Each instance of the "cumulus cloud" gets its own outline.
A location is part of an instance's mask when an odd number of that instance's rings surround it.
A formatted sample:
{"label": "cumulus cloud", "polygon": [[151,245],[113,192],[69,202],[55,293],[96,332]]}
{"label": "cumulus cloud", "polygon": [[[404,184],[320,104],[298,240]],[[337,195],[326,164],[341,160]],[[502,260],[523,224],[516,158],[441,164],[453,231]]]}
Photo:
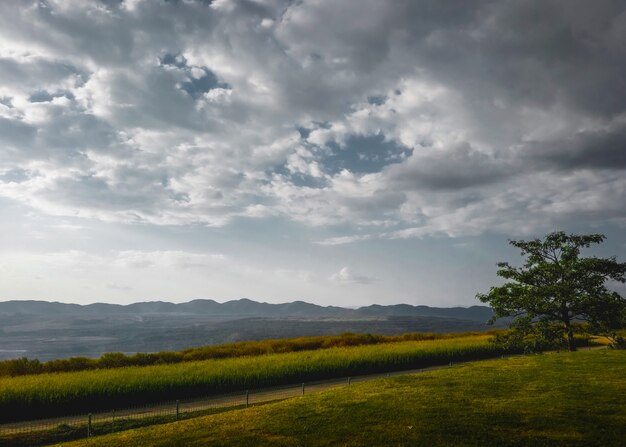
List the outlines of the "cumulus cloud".
{"label": "cumulus cloud", "polygon": [[358,275],[354,274],[348,267],[343,267],[337,272],[331,275],[329,278],[330,281],[340,285],[362,284],[363,285],[372,283],[376,278],[366,276]]}
{"label": "cumulus cloud", "polygon": [[529,231],[574,219],[583,223],[626,222],[626,194],[623,181],[626,108],[626,8],[620,2],[546,1],[529,2],[472,0],[452,8],[436,0],[381,2],[376,0],[231,2],[83,1],[47,1],[2,2],[0,17],[0,195],[29,206],[45,214],[162,225],[228,225],[233,219],[278,217],[313,226],[346,225],[355,232],[320,242],[329,245],[384,238],[479,234],[487,229]]}

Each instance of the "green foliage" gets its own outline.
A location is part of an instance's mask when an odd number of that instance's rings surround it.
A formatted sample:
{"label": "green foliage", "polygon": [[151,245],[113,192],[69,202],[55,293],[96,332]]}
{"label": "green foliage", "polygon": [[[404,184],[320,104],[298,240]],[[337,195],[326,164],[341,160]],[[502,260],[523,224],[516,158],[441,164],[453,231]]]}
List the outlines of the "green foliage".
{"label": "green foliage", "polygon": [[[567,349],[568,346],[563,327],[561,325],[545,321],[540,321],[533,323],[531,319],[527,317],[519,317],[511,323],[511,330],[507,331],[501,331],[495,334],[491,341],[496,346],[508,353],[522,353],[526,354],[539,353],[551,350],[560,350]],[[588,346],[590,343],[590,338],[582,325],[575,325],[574,327],[576,342],[577,346]]]}
{"label": "green foliage", "polygon": [[606,350],[551,353],[540,356],[521,356],[462,365],[424,373],[378,380],[269,405],[119,433],[61,445],[65,447],[94,447],[133,446],[138,447],[263,446],[427,446],[534,447],[543,446],[566,447],[622,447],[626,438],[626,403],[624,399],[626,352]]}
{"label": "green foliage", "polygon": [[214,359],[231,358],[279,353],[294,352],[352,346],[371,345],[396,342],[444,339],[467,336],[476,333],[456,333],[446,334],[424,333],[411,333],[394,336],[363,334],[345,333],[337,336],[323,336],[303,337],[287,339],[273,339],[258,341],[248,341],[209,346],[189,348],[181,351],[173,352],[139,353],[131,355],[126,355],[122,353],[106,353],[101,358],[93,359],[82,357],[72,357],[68,359],[60,359],[44,362],[34,359],[24,358],[0,361],[0,376],[18,376],[23,375],[116,368],[130,366],[143,366],[169,364]]}
{"label": "green foliage", "polygon": [[501,347],[506,351],[516,353],[522,352],[527,354],[541,352],[548,350],[556,350],[565,348],[566,346],[562,328],[556,325],[541,321],[534,325],[529,317],[520,317],[511,324],[511,330],[496,335],[492,340],[495,345]]}
{"label": "green foliage", "polygon": [[420,341],[413,341],[354,347],[337,347],[321,350],[201,361],[140,367],[136,366],[99,370],[0,378],[0,422],[92,412],[213,394],[361,374],[425,367],[459,361],[492,357],[502,352],[489,341],[490,335],[477,335],[467,337]]}
{"label": "green foliage", "polygon": [[607,289],[605,285],[607,280],[625,283],[626,263],[618,263],[615,258],[580,257],[581,249],[604,241],[605,236],[600,234],[582,235],[568,235],[563,232],[555,232],[547,235],[543,240],[537,239],[529,241],[510,241],[510,244],[520,249],[526,260],[522,267],[514,267],[506,262],[499,262],[497,274],[508,281],[502,286],[492,287],[487,294],[478,294],[477,298],[494,308],[494,318],[507,317],[524,318],[528,323],[519,322],[523,328],[527,328],[530,322],[543,324],[533,330],[541,337],[553,335],[546,333],[547,329],[553,331],[553,325],[558,323],[567,337],[569,350],[575,350],[574,327],[575,321],[587,321],[593,326],[609,330],[623,324],[624,320],[621,316],[626,308],[626,300],[615,292]]}

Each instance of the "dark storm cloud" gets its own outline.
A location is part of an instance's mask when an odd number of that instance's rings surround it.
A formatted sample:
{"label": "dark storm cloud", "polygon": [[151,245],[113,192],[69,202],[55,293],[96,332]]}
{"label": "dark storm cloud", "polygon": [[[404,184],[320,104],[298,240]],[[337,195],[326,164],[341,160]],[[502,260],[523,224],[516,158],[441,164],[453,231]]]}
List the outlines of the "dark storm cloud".
{"label": "dark storm cloud", "polygon": [[[507,59],[509,68],[502,73],[509,81],[506,85],[508,91],[517,92],[519,97],[529,93],[547,94],[545,98],[563,99],[569,105],[589,113],[610,116],[622,113],[626,108],[626,79],[624,75],[626,68],[626,50],[623,44],[626,33],[626,10],[623,2],[607,0],[592,3],[580,0],[568,2],[558,1],[537,1],[531,2],[515,2],[506,6],[498,6],[493,10],[497,25],[494,31],[500,38],[496,40],[485,40],[486,48]],[[541,104],[542,99],[538,94],[532,98]],[[488,41],[494,47],[489,48]]]}
{"label": "dark storm cloud", "polygon": [[419,148],[412,159],[407,163],[390,167],[387,171],[388,177],[395,186],[404,189],[451,190],[451,191],[497,183],[504,178],[515,174],[514,166],[507,160],[497,160],[472,148],[469,144],[464,143],[444,151],[433,151],[426,148]]}
{"label": "dark storm cloud", "polygon": [[466,94],[477,96],[499,97],[515,103],[543,106],[562,101],[569,107],[575,107],[590,113],[610,116],[626,111],[626,61],[626,49],[623,42],[626,37],[626,8],[623,2],[607,0],[595,2],[581,0],[567,1],[534,0],[530,1],[500,1],[464,2],[462,7],[433,6],[430,2],[404,2],[394,17],[394,30],[405,29],[414,45],[412,50],[417,66],[456,86]]}
{"label": "dark storm cloud", "polygon": [[607,169],[622,170],[626,169],[626,124],[620,123],[604,129],[577,132],[558,140],[540,142],[529,142],[523,150],[521,155],[529,162],[536,162],[539,168],[546,167],[564,170],[579,169]]}
{"label": "dark storm cloud", "polygon": [[[302,13],[312,14],[313,18],[291,30],[289,38],[294,41],[292,48],[301,55],[316,54],[324,61],[342,58],[347,59],[345,69],[355,70],[364,81],[369,73],[379,71],[381,76],[387,71],[417,69],[468,97],[478,106],[499,101],[507,108],[529,107],[548,108],[560,103],[565,108],[596,116],[607,117],[619,115],[626,110],[626,48],[626,7],[621,1],[513,1],[495,2],[489,1],[453,3],[432,1],[395,2],[393,9],[373,4],[372,9],[362,8],[356,13],[349,8],[335,8],[326,3],[314,6],[301,5]],[[318,20],[328,24],[320,29],[315,29]],[[394,61],[394,47],[399,53]],[[369,44],[371,39],[376,39],[376,45]]]}

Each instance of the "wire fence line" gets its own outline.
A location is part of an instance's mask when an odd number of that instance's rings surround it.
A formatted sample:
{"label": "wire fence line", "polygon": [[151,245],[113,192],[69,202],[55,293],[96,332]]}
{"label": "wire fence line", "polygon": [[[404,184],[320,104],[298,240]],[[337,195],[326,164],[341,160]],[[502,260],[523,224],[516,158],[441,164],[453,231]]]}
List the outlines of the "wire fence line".
{"label": "wire fence line", "polygon": [[0,436],[37,432],[52,431],[72,433],[76,436],[85,437],[114,432],[145,425],[169,422],[239,408],[311,394],[334,388],[344,387],[356,382],[371,380],[377,378],[421,372],[441,368],[446,366],[433,367],[349,377],[252,390],[246,390],[236,393],[223,394],[191,399],[172,401],[105,412],[97,412],[79,415],[9,423],[0,425]]}
{"label": "wire fence line", "polygon": [[[258,389],[254,389],[233,393],[208,396],[133,407],[112,411],[10,423],[0,424],[0,442],[4,446],[4,441],[21,434],[42,434],[54,432],[54,436],[47,436],[45,440],[54,439],[62,440],[75,439],[104,434],[149,425],[169,422],[276,401],[348,386],[354,383],[367,381],[379,378],[418,373],[451,367],[455,364],[451,360],[448,364],[420,368],[346,377]],[[515,357],[526,354],[501,354],[501,358]],[[602,349],[605,347],[598,346],[580,349]],[[467,363],[468,361],[456,362]]]}

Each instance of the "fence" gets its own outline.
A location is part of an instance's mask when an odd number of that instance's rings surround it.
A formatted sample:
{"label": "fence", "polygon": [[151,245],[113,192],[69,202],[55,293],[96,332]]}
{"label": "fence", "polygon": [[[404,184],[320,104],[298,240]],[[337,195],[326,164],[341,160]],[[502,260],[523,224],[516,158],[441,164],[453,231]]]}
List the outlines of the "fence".
{"label": "fence", "polygon": [[336,387],[348,385],[352,380],[347,378],[341,380],[310,383],[256,390],[247,390],[243,392],[156,404],[113,411],[32,421],[19,422],[0,425],[0,439],[7,435],[32,432],[51,431],[74,433],[81,430],[84,436],[90,436],[118,431],[142,425],[167,422],[238,408],[243,408],[253,405],[295,397]]}
{"label": "fence", "polygon": [[53,432],[61,438],[78,438],[108,433],[146,425],[169,422],[239,408],[271,402],[350,385],[352,383],[381,377],[425,371],[420,370],[402,371],[303,383],[286,386],[244,391],[235,393],[162,403],[107,412],[91,413],[82,415],[12,423],[0,425],[0,440],[8,440],[14,435],[42,432]]}

